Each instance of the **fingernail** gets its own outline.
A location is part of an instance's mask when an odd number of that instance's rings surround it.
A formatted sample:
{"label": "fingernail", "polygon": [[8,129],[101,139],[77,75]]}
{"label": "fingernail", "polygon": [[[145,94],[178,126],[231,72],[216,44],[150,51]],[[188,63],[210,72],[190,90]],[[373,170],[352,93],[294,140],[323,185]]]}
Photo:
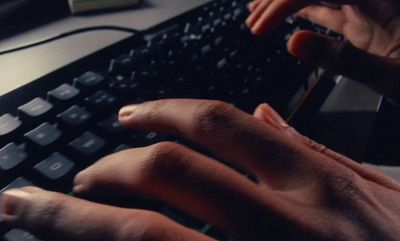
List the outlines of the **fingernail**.
{"label": "fingernail", "polygon": [[23,205],[28,202],[29,202],[32,196],[32,192],[25,191],[20,189],[13,189],[7,191],[2,194],[2,207],[1,212],[4,219],[7,217],[13,216],[17,216],[20,208],[25,206]]}
{"label": "fingernail", "polygon": [[120,109],[119,113],[119,117],[123,119],[125,119],[133,115],[137,108],[137,105],[128,105],[130,106],[126,106]]}
{"label": "fingernail", "polygon": [[285,120],[274,110],[268,104],[264,104],[263,107],[264,110],[263,115],[266,115],[270,118],[268,118],[274,125],[283,127],[287,127],[289,126]]}
{"label": "fingernail", "polygon": [[285,120],[277,113],[273,110],[270,111],[271,116],[275,122],[279,125],[283,127],[287,127],[289,126]]}

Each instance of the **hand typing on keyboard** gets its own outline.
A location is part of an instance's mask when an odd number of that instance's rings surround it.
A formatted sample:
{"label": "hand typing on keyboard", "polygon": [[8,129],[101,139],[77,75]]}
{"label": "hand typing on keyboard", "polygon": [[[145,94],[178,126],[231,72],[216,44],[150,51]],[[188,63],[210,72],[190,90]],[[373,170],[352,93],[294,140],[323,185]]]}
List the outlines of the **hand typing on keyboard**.
{"label": "hand typing on keyboard", "polygon": [[[223,99],[247,111],[254,109],[256,103],[265,102],[265,98],[282,110],[300,85],[311,76],[312,67],[289,57],[283,49],[282,40],[290,37],[294,29],[319,29],[307,24],[297,26],[288,20],[276,34],[277,38],[253,38],[243,24],[244,14],[242,1],[221,0],[212,2],[160,31],[149,31],[144,40],[117,51],[105,70],[99,65],[62,84],[56,83],[49,89],[42,86],[33,99],[17,101],[19,108],[8,108],[0,117],[0,149],[2,221],[0,225],[0,235],[7,241],[37,240],[50,241],[121,241],[144,240],[159,241],[188,240],[236,240],[240,241],[269,240],[367,240],[398,240],[400,185],[393,180],[358,164],[295,132],[268,104],[261,104],[252,116],[224,102],[188,99],[150,100],[174,96]],[[291,53],[312,63],[362,80],[397,101],[398,85],[386,85],[399,70],[397,63],[309,32],[299,32],[291,37],[288,45]],[[398,9],[396,3],[387,1],[381,3],[383,15],[358,5],[361,12],[370,15],[373,22],[364,22],[351,7],[344,7],[341,11],[323,7],[309,7],[301,11],[301,15],[337,31],[341,28],[352,44],[377,55],[396,55],[396,38],[379,28],[386,24],[397,34],[396,21],[390,21]],[[257,34],[270,30],[290,14],[307,5],[310,1],[292,0],[255,1],[249,6],[253,13],[248,23]],[[67,193],[71,190],[71,179],[78,171],[73,188],[76,197],[45,191],[38,186]],[[114,111],[117,105],[146,102],[123,108],[118,116]],[[82,171],[99,157],[114,150],[115,154],[109,155]],[[377,76],[386,78],[382,86],[373,81]],[[69,70],[61,72],[64,80],[70,78]],[[25,96],[17,91],[13,101]],[[369,36],[384,41],[365,41]],[[160,142],[171,136],[173,142]],[[125,128],[147,130],[131,132]],[[353,26],[345,32],[344,26]],[[381,75],[380,71],[392,74]]]}
{"label": "hand typing on keyboard", "polygon": [[[109,196],[116,193],[122,193],[126,195],[139,195],[160,200],[219,228],[238,240],[382,240],[398,240],[400,220],[400,185],[390,178],[362,166],[302,136],[284,122],[272,108],[265,104],[259,105],[253,116],[222,102],[202,100],[170,99],[129,106],[120,110],[119,119],[126,128],[137,128],[183,136],[205,147],[225,161],[226,165],[176,143],[164,142],[146,147],[122,151],[106,157],[76,176],[74,191],[80,196]],[[49,240],[86,240],[107,241],[160,240],[165,241],[180,240],[195,241],[213,239],[178,224],[155,212],[133,209],[126,209],[85,201],[72,197],[31,187],[5,192],[3,199],[3,217],[7,223],[42,235]],[[253,181],[235,170],[243,170],[253,175],[258,182]]]}
{"label": "hand typing on keyboard", "polygon": [[274,0],[255,0],[249,4],[249,8],[252,13],[247,20],[247,24],[255,34],[262,34],[273,29],[288,16],[297,12],[298,15],[324,26],[333,31],[343,34],[352,45],[329,38],[307,32],[299,32],[293,35],[288,44],[289,50],[292,54],[306,61],[319,66],[350,77],[363,83],[380,92],[395,102],[400,103],[400,85],[398,79],[400,72],[400,64],[392,58],[399,58],[400,38],[400,25],[398,21],[400,8],[398,1],[392,0],[375,1],[371,0],[360,1],[350,0],[345,1],[339,0],[323,1],[331,5],[315,5],[315,1],[307,0],[290,0],[286,1]]}

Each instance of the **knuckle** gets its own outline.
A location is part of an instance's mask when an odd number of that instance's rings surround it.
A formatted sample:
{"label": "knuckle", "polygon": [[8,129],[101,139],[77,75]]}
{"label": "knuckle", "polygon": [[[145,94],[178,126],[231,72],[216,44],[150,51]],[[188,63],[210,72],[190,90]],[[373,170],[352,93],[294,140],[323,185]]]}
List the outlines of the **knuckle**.
{"label": "knuckle", "polygon": [[62,221],[66,207],[66,202],[64,198],[60,194],[52,192],[45,192],[47,194],[38,196],[41,200],[36,203],[33,208],[29,213],[29,217],[27,217],[27,220],[34,220],[34,222],[29,222],[39,227],[47,227],[54,228],[58,223]]}
{"label": "knuckle", "polygon": [[213,132],[217,129],[225,129],[230,127],[229,124],[231,123],[234,109],[233,105],[220,101],[204,101],[198,108],[193,117],[194,121],[194,129],[195,135],[198,134],[203,135],[204,133],[208,133]]}
{"label": "knuckle", "polygon": [[175,158],[180,151],[181,147],[177,144],[172,142],[161,142],[156,144],[155,144],[150,147],[151,149],[148,157],[148,161],[157,165],[167,159]]}
{"label": "knuckle", "polygon": [[146,162],[147,163],[145,172],[149,176],[153,178],[155,177],[159,179],[166,180],[170,180],[178,178],[183,173],[189,168],[189,163],[183,158],[185,155],[184,147],[178,144],[171,142],[161,142],[150,147],[151,149]]}
{"label": "knuckle", "polygon": [[[79,172],[74,178],[74,185],[77,186],[75,185],[85,186],[85,189],[89,190],[94,188],[102,178],[103,174],[108,171],[109,168],[113,168],[112,167],[117,159],[118,160],[120,156],[132,156],[127,153],[119,152],[120,153],[116,153],[103,157],[95,163],[87,168]],[[131,150],[126,150],[123,152],[127,152]]]}
{"label": "knuckle", "polygon": [[311,149],[316,150],[316,151],[321,153],[324,154],[326,153],[327,147],[324,145],[320,144],[313,140],[307,137],[307,144]]}
{"label": "knuckle", "polygon": [[134,240],[147,241],[166,240],[168,236],[167,233],[168,228],[166,222],[167,219],[165,217],[158,213],[150,211],[138,211],[131,214],[120,228],[119,233],[118,231],[120,237],[119,240]]}
{"label": "knuckle", "polygon": [[331,197],[335,197],[335,205],[346,205],[349,203],[354,203],[354,201],[364,199],[364,198],[359,185],[360,183],[360,178],[354,171],[341,169],[341,171],[336,170],[328,173],[325,180],[325,184],[327,196]]}

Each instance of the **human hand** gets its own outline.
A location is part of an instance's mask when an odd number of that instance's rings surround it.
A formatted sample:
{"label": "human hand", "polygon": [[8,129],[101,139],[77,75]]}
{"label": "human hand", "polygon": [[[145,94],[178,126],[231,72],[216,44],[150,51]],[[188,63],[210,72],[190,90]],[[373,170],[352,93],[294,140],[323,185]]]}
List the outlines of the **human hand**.
{"label": "human hand", "polygon": [[351,45],[311,33],[299,32],[293,35],[288,44],[289,52],[306,61],[336,73],[345,75],[361,82],[383,94],[395,102],[400,103],[400,85],[398,79],[400,68],[399,62],[393,58],[400,58],[400,7],[400,2],[393,0],[382,0],[378,1],[370,0],[361,1],[351,0],[334,0],[324,1],[333,4],[337,4],[338,8],[316,5],[316,1],[308,0],[255,0],[248,5],[251,13],[246,22],[254,34],[260,34],[272,30],[290,15],[296,13],[303,17],[344,35]]}
{"label": "human hand", "polygon": [[[128,150],[108,156],[82,172],[75,178],[75,191],[81,195],[110,195],[115,192],[145,196],[158,199],[217,227],[239,240],[245,241],[264,240],[313,240],[317,241],[340,240],[397,240],[400,233],[400,185],[384,175],[366,168],[302,136],[289,126],[266,104],[259,106],[253,116],[240,111],[232,106],[221,102],[200,100],[161,100],[123,108],[120,114],[120,121],[125,127],[138,128],[184,136],[202,145],[233,166],[246,171],[256,177],[257,183],[253,182],[229,167],[201,154],[175,143],[161,143],[147,147]],[[26,188],[7,192],[3,196],[3,217],[6,223],[47,236],[48,240],[126,241],[145,240],[157,241],[190,240],[208,241],[212,239],[182,226],[158,214],[148,211],[120,208],[97,204],[34,188]]]}
{"label": "human hand", "polygon": [[[304,18],[321,25],[329,29],[342,34],[356,47],[381,56],[386,56],[389,54],[396,54],[392,51],[400,42],[400,24],[399,20],[400,14],[400,5],[398,1],[392,0],[384,0],[380,1],[368,0],[364,1],[348,0],[330,0],[325,2],[332,4],[336,4],[337,7],[332,7],[316,5],[316,1],[310,0],[288,0],[284,1],[274,0],[255,0],[248,5],[251,13],[246,22],[251,29],[256,34],[261,34],[275,27],[290,15],[296,13]],[[348,4],[341,6],[337,4]]]}

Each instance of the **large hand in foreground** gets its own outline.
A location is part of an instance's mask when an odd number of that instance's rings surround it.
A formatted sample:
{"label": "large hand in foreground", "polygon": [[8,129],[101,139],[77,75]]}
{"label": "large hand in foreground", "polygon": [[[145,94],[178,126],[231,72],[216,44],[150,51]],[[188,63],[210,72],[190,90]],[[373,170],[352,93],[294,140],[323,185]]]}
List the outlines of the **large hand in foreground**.
{"label": "large hand in foreground", "polygon": [[294,55],[308,62],[335,72],[355,79],[382,93],[394,101],[400,104],[400,84],[398,78],[400,71],[399,61],[391,58],[399,58],[400,36],[400,2],[395,0],[368,0],[362,1],[350,0],[346,1],[340,0],[334,0],[324,1],[333,4],[351,4],[339,6],[335,8],[318,5],[312,5],[316,1],[306,0],[256,0],[248,5],[251,13],[246,22],[254,34],[261,34],[270,31],[278,25],[288,16],[297,12],[299,15],[339,33],[343,34],[352,45],[346,44],[314,34],[301,32],[295,34],[289,42],[289,51]]}
{"label": "large hand in foreground", "polygon": [[[120,121],[127,127],[144,129],[184,136],[206,147],[231,165],[256,176],[257,183],[253,182],[229,167],[201,154],[175,143],[162,143],[147,147],[128,150],[106,157],[78,175],[75,180],[75,191],[81,195],[110,195],[115,192],[129,194],[141,195],[158,199],[218,227],[239,241],[272,240],[296,240],[335,241],[339,240],[364,241],[397,241],[400,234],[400,185],[391,179],[364,167],[302,136],[289,126],[266,104],[259,106],[252,117],[225,103],[201,100],[163,100],[127,107],[121,110]],[[148,211],[121,208],[98,204],[34,188],[25,188],[6,192],[3,198],[3,217],[7,223],[45,236],[51,241],[71,240],[80,241],[177,241],[209,241],[213,239],[182,226],[156,213]]]}

